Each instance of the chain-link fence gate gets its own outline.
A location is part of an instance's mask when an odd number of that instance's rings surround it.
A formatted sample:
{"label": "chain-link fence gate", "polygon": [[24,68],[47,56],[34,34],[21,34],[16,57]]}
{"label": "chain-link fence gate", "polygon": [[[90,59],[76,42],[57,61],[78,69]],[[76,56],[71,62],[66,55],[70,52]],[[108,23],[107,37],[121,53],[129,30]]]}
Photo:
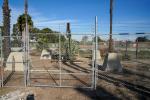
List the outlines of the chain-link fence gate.
{"label": "chain-link fence gate", "polygon": [[[24,55],[25,54],[24,47],[22,39],[22,36],[1,36],[0,48],[1,50],[0,55],[1,53],[1,65],[0,69],[1,85],[3,87],[20,87],[25,86],[26,82],[25,84],[26,79],[25,68],[26,68],[25,63],[26,63],[24,59],[25,58]],[[6,45],[6,43],[8,40],[8,45]],[[7,49],[7,53],[6,51]]]}
{"label": "chain-link fence gate", "polygon": [[[28,32],[28,28],[26,27],[24,33],[23,31],[22,35],[1,36],[1,57],[0,78],[0,82],[2,87],[35,86],[39,86],[60,87],[74,87],[91,88],[95,88],[96,86],[96,81],[97,77],[96,72],[97,72],[96,65],[96,56],[94,56],[97,52],[96,48],[97,44],[96,38],[96,31],[95,33],[88,30],[89,32],[88,33],[84,32],[75,32],[74,31],[68,34],[64,32],[66,25],[63,26],[63,30],[61,33],[60,29],[58,32],[50,33],[30,33]],[[9,46],[5,46],[5,45],[6,40],[8,42]],[[4,56],[7,54],[4,50],[9,50],[7,56]],[[87,29],[93,29],[88,27],[91,25],[86,25]],[[79,30],[81,31],[81,29],[77,29]]]}
{"label": "chain-link fence gate", "polygon": [[95,74],[95,58],[94,54],[96,51],[95,38],[95,34],[80,34],[70,33],[69,36],[65,33],[55,32],[57,33],[35,33],[35,34],[30,37],[32,37],[32,41],[30,41],[30,61],[29,78],[29,82],[30,86],[39,86],[60,87],[76,87],[89,88],[93,88],[96,80],[95,80],[97,76]]}

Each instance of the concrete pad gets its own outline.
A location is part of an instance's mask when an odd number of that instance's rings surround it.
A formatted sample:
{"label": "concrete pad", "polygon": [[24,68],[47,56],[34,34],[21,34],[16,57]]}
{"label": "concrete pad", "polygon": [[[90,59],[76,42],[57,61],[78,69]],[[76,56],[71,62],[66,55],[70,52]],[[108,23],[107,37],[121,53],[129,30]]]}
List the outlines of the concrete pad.
{"label": "concrete pad", "polygon": [[44,49],[44,51],[43,49],[41,55],[40,59],[51,59],[51,53],[48,51]]}
{"label": "concrete pad", "polygon": [[122,70],[122,65],[121,65],[119,57],[118,57],[117,53],[108,53],[105,57],[103,64],[103,69],[106,71],[114,71],[121,72]]}
{"label": "concrete pad", "polygon": [[[100,50],[97,50],[97,56],[96,54],[97,63],[100,64],[101,64],[102,60],[102,59],[101,55]],[[93,52],[93,58],[95,58],[95,54]],[[95,53],[95,50],[94,51]]]}
{"label": "concrete pad", "polygon": [[[7,60],[6,67],[4,70],[7,71],[13,71],[11,70],[16,71],[24,71],[23,58],[23,52],[11,52]],[[12,62],[13,62],[13,63],[12,64]]]}

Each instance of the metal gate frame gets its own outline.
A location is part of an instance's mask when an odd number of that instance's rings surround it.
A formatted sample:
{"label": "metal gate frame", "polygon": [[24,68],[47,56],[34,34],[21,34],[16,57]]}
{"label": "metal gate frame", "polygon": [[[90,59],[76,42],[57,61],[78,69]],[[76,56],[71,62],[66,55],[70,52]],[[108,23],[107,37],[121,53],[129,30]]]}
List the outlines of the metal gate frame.
{"label": "metal gate frame", "polygon": [[[24,62],[24,81],[25,87],[28,86],[30,86],[30,62],[31,64],[30,59],[30,54],[29,56],[30,52],[29,43],[30,41],[29,36],[29,32],[27,19],[28,9],[28,5],[27,0],[25,0],[25,9],[26,21],[26,25],[23,38],[24,39],[23,43],[24,59],[23,64]],[[98,25],[97,20],[97,15],[95,18],[95,31],[94,33],[96,34],[91,34],[89,35],[93,35],[95,39],[92,40],[95,40],[93,44],[93,55],[95,55],[95,58],[92,59],[93,64],[92,65],[92,86],[90,87],[80,87],[83,88],[89,88],[96,89],[97,85],[98,75],[97,58],[96,59],[97,51],[97,30],[98,26],[96,25]],[[60,74],[60,85],[58,86],[53,86],[56,87],[73,87],[71,86],[62,86],[61,83],[61,74],[62,76],[61,69],[61,50],[60,52],[61,47],[60,34],[59,35],[59,58]],[[4,87],[3,81],[4,83],[3,76],[3,72],[1,69],[2,74],[1,72],[2,76],[1,74],[1,86]],[[2,49],[1,50],[1,61],[3,56],[2,53]],[[1,62],[1,68],[3,68],[2,66],[3,62]],[[1,44],[2,42],[2,37],[1,39]],[[9,62],[12,63],[14,62]],[[1,46],[2,47],[2,43]]]}
{"label": "metal gate frame", "polygon": [[[31,81],[29,76],[28,82],[28,83],[30,86],[41,87],[71,87],[76,88],[76,86],[74,86],[62,85],[62,75],[92,75],[90,76],[92,80],[91,82],[91,86],[89,87],[80,87],[83,88],[96,88],[97,72],[96,67],[97,69],[96,65],[96,61],[95,58],[93,58],[94,57],[97,57],[95,56],[92,56],[92,65],[92,69],[91,67],[92,71],[91,72],[87,74],[83,72],[81,73],[82,72],[78,73],[72,73],[64,72],[63,74],[62,69],[62,64],[61,53],[62,55],[61,48],[61,40],[60,38],[61,34],[64,34],[62,33],[58,33],[59,35],[59,49],[58,47],[59,51],[59,57],[58,64],[59,62],[58,68],[60,69],[56,70],[60,72],[54,74],[53,72],[51,75],[59,75],[59,81],[58,85],[45,85],[41,84],[39,85],[31,84]],[[96,52],[98,50],[94,50],[97,48],[97,43],[94,42],[96,41],[93,41],[92,46],[92,55],[95,55],[94,54],[96,55]],[[92,37],[92,40],[94,40],[95,36],[94,34],[70,34],[73,35],[87,35]],[[31,68],[29,68],[29,69],[29,75],[30,77],[32,73]],[[30,59],[31,62],[29,63],[32,63],[32,60]],[[54,70],[49,70],[50,72]]]}
{"label": "metal gate frame", "polygon": [[[96,59],[97,51],[98,47],[96,46],[98,45],[97,42],[98,42],[97,37],[97,28],[98,22],[97,24],[98,20],[97,22],[97,15],[95,18],[95,24],[94,33],[92,34],[70,34],[73,35],[85,35],[92,36],[93,45],[92,48],[93,48],[92,53],[92,69],[91,67],[92,71],[92,73],[91,80],[92,78],[91,85],[90,87],[79,87],[82,88],[87,88],[96,89],[97,87],[98,73],[97,58]],[[37,87],[71,87],[76,88],[76,86],[72,86],[62,85],[62,75],[67,74],[65,75],[69,74],[73,75],[75,74],[82,75],[86,73],[83,73],[62,73],[62,66],[61,51],[61,34],[67,34],[65,33],[61,33],[63,32],[57,34],[59,34],[59,58],[58,62],[59,64],[58,68],[59,66],[58,72],[59,70],[59,74],[56,75],[59,75],[59,84],[57,85],[41,85],[43,84],[39,85],[35,85],[33,84],[31,85],[30,80],[30,75],[31,71],[29,66],[28,71],[28,75],[29,73],[28,81],[27,81],[29,85],[34,86]],[[95,55],[94,57],[93,59],[93,55]],[[31,59],[30,60],[31,62]]]}
{"label": "metal gate frame", "polygon": [[[11,65],[19,63],[23,63],[24,67],[23,69],[25,70],[22,72],[24,76],[23,80],[24,78],[24,86],[26,86],[26,78],[27,80],[26,75],[27,71],[26,73],[27,69],[26,71],[26,65],[24,64],[28,63],[25,59],[26,54],[25,56],[26,53],[25,48],[26,48],[25,45],[23,45],[22,43],[23,43],[25,42],[23,41],[22,40],[21,47],[19,48],[23,49],[23,54],[24,52],[23,57],[23,61],[22,62],[14,61],[13,60],[8,62],[6,61],[5,63],[3,59],[4,58],[3,55],[3,42],[2,42],[4,38],[10,38],[10,39],[15,37],[18,38],[23,38],[24,40],[26,39],[22,36],[2,36],[2,33],[0,33],[0,42],[1,56],[0,54],[1,60],[0,58],[1,62],[0,67],[1,71],[0,84],[1,87],[19,87],[17,86],[5,86],[5,84],[8,83],[6,82],[10,80],[7,80],[10,75],[16,71],[12,69],[11,73],[8,75],[7,75],[6,79],[4,79],[4,75],[5,73],[4,69],[5,69],[3,65],[3,63],[9,64],[13,64]],[[12,46],[11,47],[11,42],[10,45],[10,50]]]}

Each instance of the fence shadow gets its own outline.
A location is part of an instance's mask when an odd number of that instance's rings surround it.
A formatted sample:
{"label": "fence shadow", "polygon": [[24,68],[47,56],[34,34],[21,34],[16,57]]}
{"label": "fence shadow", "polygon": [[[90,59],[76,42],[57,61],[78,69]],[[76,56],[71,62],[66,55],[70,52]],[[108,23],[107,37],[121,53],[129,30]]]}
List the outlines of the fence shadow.
{"label": "fence shadow", "polygon": [[70,67],[76,70],[81,71],[85,73],[89,73],[89,70],[78,65],[74,63],[71,63],[69,64],[65,62],[62,63],[65,64],[65,65]]}
{"label": "fence shadow", "polygon": [[127,69],[123,68],[123,72],[127,74],[134,75],[138,75],[136,76],[143,77],[149,79],[150,79],[150,76],[146,75],[145,73],[141,73],[130,70],[132,69]]}
{"label": "fence shadow", "polygon": [[12,76],[14,75],[15,71],[12,71],[6,78],[6,80],[5,78],[3,83],[5,86],[10,79],[11,81]]}
{"label": "fence shadow", "polygon": [[134,84],[130,82],[129,82],[119,79],[113,77],[102,73],[99,73],[98,76],[98,78],[106,81],[112,83],[116,86],[119,86],[120,84],[125,87],[132,91],[133,91],[139,94],[140,95],[150,97],[150,89],[140,85]]}
{"label": "fence shadow", "polygon": [[109,92],[105,90],[105,89],[101,87],[97,87],[97,89],[96,90],[81,88],[76,88],[76,90],[86,96],[92,100],[121,100],[121,99],[115,96]]}
{"label": "fence shadow", "polygon": [[[70,75],[79,81],[86,86],[88,86],[88,83],[82,80],[75,75],[71,75],[73,74]],[[68,64],[64,62],[63,63],[63,64],[77,70],[80,70],[72,65]],[[73,73],[73,72],[65,68],[62,69],[66,71],[69,73]],[[83,71],[86,73],[88,71]],[[79,87],[80,87],[80,86],[79,85]]]}

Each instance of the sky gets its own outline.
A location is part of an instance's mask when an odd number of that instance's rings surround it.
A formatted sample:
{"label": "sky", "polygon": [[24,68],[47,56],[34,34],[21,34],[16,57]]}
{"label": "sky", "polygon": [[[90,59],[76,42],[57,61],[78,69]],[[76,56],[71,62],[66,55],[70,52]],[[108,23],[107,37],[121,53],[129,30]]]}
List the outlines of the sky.
{"label": "sky", "polygon": [[[34,26],[39,28],[41,29],[45,27],[48,27],[54,30],[59,31],[65,32],[66,23],[69,22],[71,23],[71,29],[73,33],[93,33],[94,31],[94,26],[95,16],[99,17],[98,18],[98,35],[104,34],[108,34],[109,32],[109,7],[110,3],[109,0],[28,0],[29,6],[28,11],[29,9],[29,13],[32,17],[33,23],[34,21]],[[149,14],[150,6],[150,0],[114,0],[113,22],[113,33],[131,33],[131,34],[144,32],[149,33],[150,33],[150,12]],[[11,9],[11,27],[17,21],[17,17],[24,12],[24,0],[9,0],[9,4]],[[2,7],[0,9],[0,25],[2,25]],[[0,6],[2,6],[3,1],[4,0],[0,0]],[[120,36],[120,38],[127,38],[125,39],[129,38],[125,36],[124,37]],[[131,38],[135,37],[136,36],[131,36]],[[118,38],[119,36],[115,37]]]}

